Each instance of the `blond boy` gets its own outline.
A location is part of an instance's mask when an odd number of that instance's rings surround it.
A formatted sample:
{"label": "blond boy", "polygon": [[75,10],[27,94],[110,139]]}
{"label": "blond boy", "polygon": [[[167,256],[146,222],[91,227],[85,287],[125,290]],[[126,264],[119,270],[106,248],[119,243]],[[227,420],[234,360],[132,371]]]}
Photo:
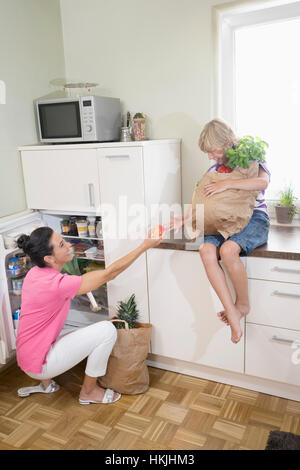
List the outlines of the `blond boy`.
{"label": "blond boy", "polygon": [[[248,293],[248,279],[244,265],[240,259],[240,255],[248,255],[257,247],[267,242],[270,223],[264,195],[270,180],[270,173],[264,161],[259,163],[259,172],[257,177],[253,178],[234,180],[229,178],[224,180],[207,184],[204,189],[204,195],[208,197],[229,189],[238,189],[254,191],[260,191],[255,202],[253,214],[248,224],[241,232],[230,237],[226,241],[222,235],[210,235],[204,236],[204,242],[200,247],[199,252],[209,280],[225,309],[218,313],[219,318],[231,327],[231,342],[238,343],[243,335],[240,323],[241,319],[249,313],[250,307]],[[209,160],[216,161],[207,171],[217,171],[220,166],[228,163],[225,153],[228,148],[238,144],[239,140],[230,126],[223,120],[215,118],[204,126],[200,136],[199,143],[200,149],[208,155]],[[233,301],[222,269],[219,263],[220,257],[227,271],[235,290],[236,296],[235,304]],[[175,217],[171,223],[170,228],[175,228],[176,232],[184,223],[184,217]]]}

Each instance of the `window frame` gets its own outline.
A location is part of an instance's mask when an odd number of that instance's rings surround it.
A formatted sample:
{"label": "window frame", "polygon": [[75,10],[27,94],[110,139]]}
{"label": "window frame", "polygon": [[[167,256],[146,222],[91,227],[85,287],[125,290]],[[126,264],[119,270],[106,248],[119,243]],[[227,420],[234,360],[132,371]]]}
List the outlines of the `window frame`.
{"label": "window frame", "polygon": [[[278,22],[300,18],[300,1],[279,0],[255,1],[250,3],[242,0],[238,3],[214,6],[213,9],[212,21],[213,35],[213,48],[214,52],[213,73],[214,80],[213,93],[214,98],[213,103],[213,112],[215,116],[221,117],[234,128],[236,128],[236,123],[235,82],[235,52],[234,48],[235,40],[235,31],[240,28],[258,25]],[[275,206],[278,202],[278,199],[266,199],[271,217],[275,217]],[[296,204],[299,210],[300,204]],[[300,217],[296,214],[295,219]]]}

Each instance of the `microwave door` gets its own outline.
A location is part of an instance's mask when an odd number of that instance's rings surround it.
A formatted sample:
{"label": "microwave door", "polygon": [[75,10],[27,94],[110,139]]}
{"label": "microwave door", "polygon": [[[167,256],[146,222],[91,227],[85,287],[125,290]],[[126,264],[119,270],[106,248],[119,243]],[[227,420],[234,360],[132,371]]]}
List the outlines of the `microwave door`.
{"label": "microwave door", "polygon": [[81,123],[81,116],[79,99],[73,101],[65,102],[39,103],[38,107],[41,142],[67,142],[82,141],[83,139]]}

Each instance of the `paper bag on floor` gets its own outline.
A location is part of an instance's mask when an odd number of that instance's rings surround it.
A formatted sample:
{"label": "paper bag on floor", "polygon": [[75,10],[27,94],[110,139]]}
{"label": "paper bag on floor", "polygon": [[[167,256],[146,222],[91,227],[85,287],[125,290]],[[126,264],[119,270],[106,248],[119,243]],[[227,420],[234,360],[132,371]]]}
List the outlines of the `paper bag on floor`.
{"label": "paper bag on floor", "polygon": [[[227,179],[242,179],[258,177],[259,165],[257,161],[251,161],[249,168],[237,167],[230,173],[207,172],[197,184],[193,194],[191,215],[185,223],[185,229],[188,236],[192,239],[198,237],[204,229],[204,235],[216,235],[220,234],[226,239],[233,235],[242,231],[247,225],[253,213],[255,201],[260,191],[253,191],[237,189],[229,189],[213,195],[209,197],[204,197],[203,192],[204,186],[213,182],[223,181]],[[196,214],[197,205],[204,204],[204,225]]]}
{"label": "paper bag on floor", "polygon": [[[136,323],[138,328],[129,329],[127,324],[127,328],[123,329],[117,329],[117,340],[110,355],[105,376],[98,379],[101,386],[105,388],[111,388],[120,393],[132,395],[143,393],[149,388],[149,374],[146,360],[149,350],[152,331],[152,324]],[[111,320],[114,322],[119,320]]]}

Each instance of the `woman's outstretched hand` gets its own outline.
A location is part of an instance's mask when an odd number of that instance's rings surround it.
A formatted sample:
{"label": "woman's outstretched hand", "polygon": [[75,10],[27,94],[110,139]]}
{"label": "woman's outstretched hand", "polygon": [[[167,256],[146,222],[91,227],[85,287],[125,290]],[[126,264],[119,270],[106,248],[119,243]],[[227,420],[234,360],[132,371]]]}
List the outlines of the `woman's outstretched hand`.
{"label": "woman's outstretched hand", "polygon": [[167,234],[163,227],[159,225],[159,226],[150,229],[148,232],[147,236],[143,242],[143,246],[147,249],[156,247],[157,246],[161,243],[163,239],[167,237]]}

